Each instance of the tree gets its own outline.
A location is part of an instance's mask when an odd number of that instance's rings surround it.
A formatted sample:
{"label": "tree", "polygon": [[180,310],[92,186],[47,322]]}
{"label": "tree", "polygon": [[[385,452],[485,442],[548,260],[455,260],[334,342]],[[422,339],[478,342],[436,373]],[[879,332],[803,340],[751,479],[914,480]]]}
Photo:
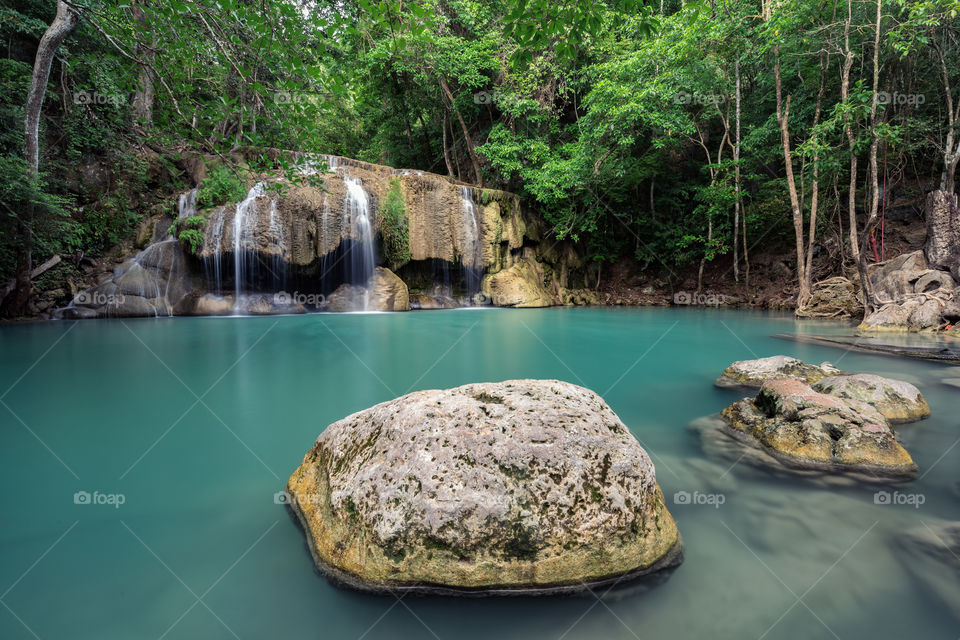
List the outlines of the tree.
{"label": "tree", "polygon": [[[56,51],[73,30],[79,18],[73,8],[63,0],[58,0],[56,15],[41,39],[38,46],[25,107],[24,130],[24,154],[27,162],[28,180],[35,183],[39,177],[39,127],[40,115],[52,64]],[[31,203],[18,219],[19,235],[19,245],[15,286],[5,303],[6,315],[16,316],[23,314],[33,288],[31,276],[33,258],[35,205]]]}

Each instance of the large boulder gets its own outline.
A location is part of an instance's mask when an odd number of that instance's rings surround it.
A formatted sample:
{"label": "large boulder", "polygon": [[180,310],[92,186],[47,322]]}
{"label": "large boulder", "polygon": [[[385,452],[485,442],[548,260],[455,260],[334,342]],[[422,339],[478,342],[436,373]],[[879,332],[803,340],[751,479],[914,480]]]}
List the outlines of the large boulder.
{"label": "large boulder", "polygon": [[819,365],[807,364],[798,359],[782,355],[735,362],[728,367],[715,382],[717,386],[730,388],[735,387],[749,387],[758,388],[764,383],[770,380],[781,379],[792,379],[799,380],[809,383],[815,382],[828,376],[841,375],[841,371],[828,362],[824,362]]}
{"label": "large boulder", "polygon": [[960,280],[960,207],[958,207],[958,196],[942,190],[938,190],[930,193],[927,197],[925,212],[927,227],[927,236],[924,252],[931,268],[950,271],[955,280]]}
{"label": "large boulder", "polygon": [[[930,251],[931,241],[928,233],[927,252],[917,251],[901,255],[886,261],[868,266],[867,271],[875,300],[882,306],[867,316],[857,328],[862,333],[918,331],[937,330],[948,321],[943,312],[949,303],[956,285],[953,277],[945,269],[942,249]],[[940,258],[939,262],[932,261],[931,256]]]}
{"label": "large boulder", "polygon": [[650,458],[609,406],[593,391],[555,380],[517,380],[498,383],[472,384],[452,389],[415,392],[346,417],[326,428],[286,484],[291,507],[305,530],[308,545],[318,568],[336,583],[373,592],[405,591],[483,594],[537,594],[575,591],[653,573],[680,563],[682,543],[674,521],[667,509]]}
{"label": "large boulder", "polygon": [[810,386],[816,391],[844,399],[860,401],[870,405],[880,412],[889,423],[902,423],[911,422],[925,418],[931,414],[929,406],[917,387],[907,382],[886,378],[871,374],[856,374],[827,377]]}
{"label": "large boulder", "polygon": [[846,317],[861,316],[863,312],[863,306],[859,287],[845,277],[837,276],[813,284],[810,298],[804,306],[796,310],[796,315],[802,317]]}
{"label": "large boulder", "polygon": [[802,470],[814,470],[871,476],[879,479],[912,477],[918,470],[911,457],[899,443],[883,415],[874,407],[864,402],[818,392],[800,380],[780,379],[765,382],[755,398],[746,398],[731,405],[722,411],[729,434],[744,442],[758,445],[786,466]]}
{"label": "large boulder", "polygon": [[393,272],[383,267],[376,267],[370,282],[370,307],[377,310],[386,311],[410,311],[410,303],[407,285]]}
{"label": "large boulder", "polygon": [[544,276],[541,265],[531,258],[523,258],[508,268],[485,276],[482,283],[482,292],[495,306],[523,308],[545,307],[557,304],[557,300],[546,290],[544,283]]}
{"label": "large boulder", "polygon": [[364,311],[410,311],[410,302],[407,286],[399,277],[386,268],[377,267],[370,279],[368,287],[357,285],[343,284],[327,297],[323,307],[324,311],[335,312]]}
{"label": "large boulder", "polygon": [[184,253],[178,241],[171,239],[164,239],[148,246],[135,256],[116,267],[112,275],[98,285],[78,293],[69,307],[56,311],[56,317],[73,318],[114,317],[151,317],[172,315],[174,310],[194,292],[193,279]]}

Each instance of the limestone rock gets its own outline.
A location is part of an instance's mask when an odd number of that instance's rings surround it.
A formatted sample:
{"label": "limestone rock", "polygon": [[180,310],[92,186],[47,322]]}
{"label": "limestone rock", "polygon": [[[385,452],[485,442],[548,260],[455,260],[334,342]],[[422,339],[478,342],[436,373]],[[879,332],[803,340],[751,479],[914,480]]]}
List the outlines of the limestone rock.
{"label": "limestone rock", "polygon": [[410,311],[410,303],[407,285],[395,274],[387,268],[377,267],[374,271],[370,284],[370,308],[383,311]]}
{"label": "limestone rock", "polygon": [[863,306],[860,295],[859,287],[846,278],[838,276],[812,284],[811,296],[806,305],[796,311],[796,315],[802,317],[848,317],[861,316],[863,312]]}
{"label": "limestone rock", "polygon": [[174,310],[176,315],[222,316],[230,315],[233,313],[235,304],[233,296],[222,296],[211,293],[199,294],[198,295],[188,296]]}
{"label": "limestone rock", "polygon": [[[857,329],[862,332],[899,332],[935,330],[948,321],[942,312],[949,303],[950,296],[956,285],[953,277],[945,271],[932,268],[937,266],[919,250],[868,267],[868,276],[875,298],[882,306],[864,319]],[[940,299],[929,297],[935,291]],[[928,236],[928,248],[932,245]]]}
{"label": "limestone rock", "polygon": [[301,304],[295,301],[281,300],[274,294],[252,294],[241,296],[239,305],[236,311],[243,315],[268,315],[297,314],[306,313],[305,307]]}
{"label": "limestone rock", "polygon": [[553,306],[557,301],[545,290],[542,270],[539,264],[532,259],[523,259],[507,269],[485,276],[482,285],[483,294],[490,299],[495,306],[525,308]]}
{"label": "limestone rock", "polygon": [[458,307],[457,301],[452,297],[426,294],[412,294],[409,296],[411,309],[428,310],[451,309]]}
{"label": "limestone rock", "polygon": [[324,305],[323,310],[331,312],[344,312],[370,310],[368,305],[369,301],[368,290],[364,287],[357,285],[343,284],[327,297]]}
{"label": "limestone rock", "polygon": [[[174,309],[193,289],[192,279],[183,250],[176,240],[169,239],[151,244],[142,251],[116,268],[112,275],[96,286],[79,293],[68,308],[59,310],[54,314],[58,317],[77,318],[100,317],[150,317],[171,315]],[[93,312],[70,310],[83,307]]]}
{"label": "limestone rock", "polygon": [[587,586],[651,573],[680,563],[682,542],[674,521],[665,506],[650,458],[607,404],[593,391],[555,380],[516,380],[499,383],[472,384],[452,389],[415,392],[346,417],[326,428],[289,480],[287,490],[291,506],[305,530],[308,545],[319,569],[337,583],[373,592],[412,591],[469,594],[539,594],[582,590]]}
{"label": "limestone rock", "polygon": [[917,388],[910,383],[870,374],[855,374],[834,376],[823,379],[811,385],[814,390],[844,399],[860,401],[870,405],[880,412],[889,423],[913,422],[930,416],[930,409],[925,399]]}
{"label": "limestone rock", "polygon": [[907,324],[908,330],[917,331],[929,329],[935,329],[939,327],[941,315],[941,304],[938,300],[930,299],[921,302],[910,314],[907,320]]}
{"label": "limestone rock", "polygon": [[722,413],[733,435],[739,439],[753,441],[786,465],[801,469],[812,469],[836,472],[863,473],[881,478],[911,477],[918,470],[910,456],[897,441],[893,432],[880,412],[867,403],[817,392],[801,380],[779,379],[765,382],[754,399],[746,398],[727,407]]}
{"label": "limestone rock", "polygon": [[823,362],[818,366],[805,363],[795,358],[779,355],[752,360],[738,361],[730,365],[714,383],[719,387],[759,387],[766,381],[785,378],[799,380],[809,383],[815,382],[828,376],[841,375],[841,371],[828,362]]}
{"label": "limestone rock", "polygon": [[364,311],[406,311],[410,310],[409,296],[406,284],[390,270],[378,266],[369,280],[369,287],[346,284],[340,286],[331,294],[327,297],[323,310],[333,312]]}
{"label": "limestone rock", "polygon": [[925,214],[927,225],[927,236],[924,253],[932,268],[950,271],[955,280],[960,280],[960,207],[958,207],[958,196],[941,190],[929,193],[925,206]]}

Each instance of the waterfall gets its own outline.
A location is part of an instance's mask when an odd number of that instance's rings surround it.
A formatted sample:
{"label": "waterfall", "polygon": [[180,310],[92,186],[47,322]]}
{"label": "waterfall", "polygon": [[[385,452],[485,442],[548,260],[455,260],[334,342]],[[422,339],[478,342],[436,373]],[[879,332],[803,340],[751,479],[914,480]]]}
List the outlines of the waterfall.
{"label": "waterfall", "polygon": [[[359,178],[352,178],[344,176],[344,182],[347,188],[347,198],[345,204],[345,221],[350,231],[350,239],[349,258],[346,262],[346,280],[348,284],[366,287],[375,267],[375,239],[371,222],[369,198]],[[367,310],[369,294],[369,289],[364,297],[364,310]]]}
{"label": "waterfall", "polygon": [[232,233],[233,233],[233,243],[235,306],[239,304],[242,292],[251,275],[248,263],[248,254],[256,252],[256,244],[254,233],[258,219],[256,208],[256,198],[266,194],[265,183],[259,181],[249,191],[244,200],[238,203],[235,208]]}
{"label": "waterfall", "polygon": [[[227,208],[222,206],[213,215],[210,227],[209,238],[204,237],[204,252],[211,256],[204,263],[207,279],[213,282],[217,293],[222,295],[222,260],[223,238]],[[212,275],[210,272],[212,266]]]}
{"label": "waterfall", "polygon": [[180,195],[178,199],[178,219],[183,219],[197,215],[196,202],[198,192],[198,188],[194,187],[193,189]]}
{"label": "waterfall", "polygon": [[461,186],[459,190],[460,195],[465,244],[462,248],[461,262],[463,270],[466,290],[471,295],[479,292],[482,278],[482,261],[480,237],[480,230],[473,195],[472,187]]}
{"label": "waterfall", "polygon": [[339,167],[338,157],[324,154],[303,154],[300,161],[294,166],[294,170],[299,174],[303,176],[312,176],[320,173],[319,167],[320,161],[325,161],[329,171],[334,172]]}
{"label": "waterfall", "polygon": [[285,232],[282,221],[277,214],[277,203],[275,199],[271,199],[270,203],[269,220],[269,241],[277,247],[273,253],[271,273],[273,277],[273,285],[275,291],[286,290],[286,271],[284,260]]}

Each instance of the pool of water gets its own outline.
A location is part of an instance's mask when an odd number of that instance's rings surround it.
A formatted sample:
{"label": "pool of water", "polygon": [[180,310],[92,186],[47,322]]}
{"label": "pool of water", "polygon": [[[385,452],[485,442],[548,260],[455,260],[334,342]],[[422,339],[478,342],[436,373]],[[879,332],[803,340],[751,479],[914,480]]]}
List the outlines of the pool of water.
{"label": "pool of water", "polygon": [[[849,324],[797,321],[786,315],[699,309],[555,309],[520,311],[472,309],[421,313],[65,322],[0,327],[0,519],[0,638],[387,638],[608,639],[631,638],[957,638],[960,626],[941,596],[906,567],[896,540],[903,531],[959,519],[960,390],[940,381],[960,377],[957,367],[801,344],[769,337],[779,333],[849,334]],[[470,599],[374,597],[335,589],[314,572],[300,532],[275,497],[324,426],[348,414],[413,390],[525,377],[558,378],[599,391],[650,453],[686,546],[686,561],[665,583],[644,592],[550,599]],[[921,388],[933,410],[931,419],[898,429],[920,469],[919,478],[897,491],[922,498],[923,504],[875,504],[873,488],[828,488],[806,480],[777,478],[744,465],[708,458],[688,424],[717,411],[742,395],[711,384],[730,361],[779,354],[910,380]],[[679,491],[692,495],[691,504],[674,503]],[[946,595],[960,596],[955,573]]]}

